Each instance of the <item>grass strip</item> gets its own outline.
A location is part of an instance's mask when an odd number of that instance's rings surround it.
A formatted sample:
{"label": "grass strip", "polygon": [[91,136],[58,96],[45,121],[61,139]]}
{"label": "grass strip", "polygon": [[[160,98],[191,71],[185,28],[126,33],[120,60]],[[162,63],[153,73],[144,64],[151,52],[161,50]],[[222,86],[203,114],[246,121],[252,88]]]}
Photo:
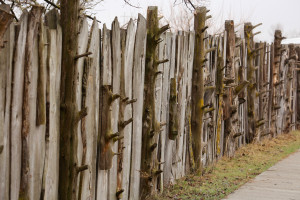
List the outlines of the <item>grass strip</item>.
{"label": "grass strip", "polygon": [[259,143],[248,144],[236,151],[235,157],[230,159],[225,157],[221,159],[213,165],[205,169],[204,175],[200,176],[196,175],[189,175],[181,179],[177,180],[177,183],[164,189],[163,193],[157,195],[150,198],[150,199],[161,200],[199,200],[222,199],[256,176],[265,171],[279,161],[285,158],[292,153],[300,149],[300,131],[294,131],[290,133],[281,135],[275,138],[263,140]]}

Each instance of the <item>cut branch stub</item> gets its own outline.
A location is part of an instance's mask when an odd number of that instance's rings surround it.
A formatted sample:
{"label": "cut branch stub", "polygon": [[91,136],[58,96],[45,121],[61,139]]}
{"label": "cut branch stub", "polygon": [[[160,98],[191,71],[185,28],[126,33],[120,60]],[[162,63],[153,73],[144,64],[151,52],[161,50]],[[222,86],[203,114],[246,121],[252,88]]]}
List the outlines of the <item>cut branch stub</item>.
{"label": "cut branch stub", "polygon": [[266,120],[260,120],[256,123],[256,127],[259,127],[265,124]]}
{"label": "cut branch stub", "polygon": [[78,113],[77,120],[76,121],[77,123],[81,120],[86,116],[87,116],[88,112],[87,114],[87,107],[84,108],[80,111]]}
{"label": "cut branch stub", "polygon": [[77,173],[79,173],[88,169],[89,168],[88,165],[82,165],[84,166],[77,167]]}
{"label": "cut branch stub", "polygon": [[129,118],[131,119],[121,122],[119,122],[119,130],[121,130],[125,128],[126,126],[132,122],[133,122],[133,118]]}
{"label": "cut branch stub", "polygon": [[134,103],[138,100],[136,99],[130,99],[132,100],[127,100],[126,103],[127,105],[130,104]]}
{"label": "cut branch stub", "polygon": [[83,54],[77,55],[76,55],[74,59],[76,60],[83,57],[86,57],[92,54],[92,52],[88,52]]}
{"label": "cut branch stub", "polygon": [[246,88],[249,83],[248,81],[243,81],[243,82],[236,86],[234,90],[234,94],[237,96]]}
{"label": "cut branch stub", "polygon": [[122,198],[122,194],[124,191],[124,189],[121,189],[117,191],[116,194],[117,199],[121,199]]}

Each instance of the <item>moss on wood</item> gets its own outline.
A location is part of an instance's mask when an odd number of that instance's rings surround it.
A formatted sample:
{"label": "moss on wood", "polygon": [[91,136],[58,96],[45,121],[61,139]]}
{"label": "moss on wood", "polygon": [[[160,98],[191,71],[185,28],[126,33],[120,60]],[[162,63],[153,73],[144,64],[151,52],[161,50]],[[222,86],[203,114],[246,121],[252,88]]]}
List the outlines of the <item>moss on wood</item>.
{"label": "moss on wood", "polygon": [[160,73],[162,73],[158,71],[158,65],[164,62],[159,62],[157,52],[157,47],[160,41],[160,35],[168,29],[169,25],[159,28],[158,17],[158,7],[149,7],[147,13],[147,32],[146,55],[145,72],[144,95],[143,120],[142,135],[142,150],[141,173],[144,175],[141,175],[141,197],[142,199],[148,196],[154,188],[154,180],[159,175],[155,171],[159,170],[159,165],[157,161],[152,161],[158,159],[154,157],[153,152],[157,145],[155,139],[161,131],[161,127],[159,122],[157,122],[155,112],[155,84],[156,76]]}

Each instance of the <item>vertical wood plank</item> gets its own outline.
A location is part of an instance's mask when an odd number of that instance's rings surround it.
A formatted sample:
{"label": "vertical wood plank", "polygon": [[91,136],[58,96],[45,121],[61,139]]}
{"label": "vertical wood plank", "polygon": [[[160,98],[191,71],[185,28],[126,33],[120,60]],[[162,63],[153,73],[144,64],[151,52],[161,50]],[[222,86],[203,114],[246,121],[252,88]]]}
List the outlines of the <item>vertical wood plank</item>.
{"label": "vertical wood plank", "polygon": [[15,43],[15,25],[11,24],[7,29],[7,30],[3,37],[4,41],[7,41],[1,49],[0,47],[0,153],[0,166],[2,166],[0,170],[0,191],[2,191],[0,194],[0,199],[9,199],[9,192],[10,188],[9,186],[10,172],[10,157],[11,153],[10,144],[11,139],[10,134],[10,119],[11,109],[10,111],[11,103],[11,99],[12,73],[13,55]]}
{"label": "vertical wood plank", "polygon": [[179,164],[177,163],[181,162],[179,153],[178,153],[180,142],[180,136],[181,134],[179,130],[180,114],[181,114],[180,111],[181,105],[179,101],[180,101],[179,95],[181,94],[179,90],[179,83],[181,79],[182,75],[182,72],[179,70],[181,62],[181,56],[183,48],[183,39],[182,32],[179,32],[176,36],[175,64],[174,77],[176,81],[177,98],[177,102],[178,124],[178,134],[175,141],[173,150],[172,155],[173,155],[172,164],[172,169],[173,175],[175,180],[179,178],[180,178],[179,173]]}
{"label": "vertical wood plank", "polygon": [[[123,88],[124,92],[124,97],[128,98],[129,101],[132,100],[132,91],[133,86],[132,81],[133,73],[134,49],[136,33],[135,26],[133,20],[130,20],[127,28],[126,41],[125,45],[122,60],[123,58],[122,70],[124,82],[121,84],[121,88]],[[129,198],[130,177],[131,159],[132,137],[132,123],[124,127],[123,134],[124,135],[123,146],[122,163],[117,164],[122,166],[122,173],[121,177],[122,181],[121,186],[118,191],[122,189],[124,190],[122,197],[123,200],[128,200]],[[130,120],[132,117],[132,104],[127,104],[127,102],[124,102],[125,104],[123,120],[124,121]],[[137,102],[133,103],[134,104]]]}
{"label": "vertical wood plank", "polygon": [[[79,28],[78,43],[77,54],[79,55],[83,54],[87,52],[87,47],[88,43],[89,35],[88,23],[86,18],[82,18],[80,22]],[[76,66],[78,70],[78,78],[76,84],[76,102],[78,110],[81,110],[82,106],[82,98],[83,94],[82,93],[82,89],[84,65],[84,57],[77,59]],[[78,165],[80,166],[82,165],[83,145],[84,141],[83,140],[81,131],[82,127],[81,128],[82,121],[80,120],[78,124],[78,128],[77,132],[78,136],[78,148],[77,153]],[[78,177],[78,186],[79,188],[80,180],[80,174]]]}
{"label": "vertical wood plank", "polygon": [[54,200],[58,198],[59,167],[59,141],[60,119],[60,89],[61,67],[61,58],[62,36],[61,27],[58,23],[57,18],[58,14],[56,10],[52,10],[47,14],[49,15],[48,22],[56,25],[52,25],[48,24],[49,28],[48,36],[49,40],[48,57],[49,95],[49,131],[48,142],[47,159],[45,163],[45,171],[44,175],[45,183],[45,188],[44,199]]}
{"label": "vertical wood plank", "polygon": [[[101,91],[103,86],[112,84],[112,70],[111,49],[111,31],[107,29],[106,25],[104,23],[103,27],[102,46],[102,52],[101,58],[103,63],[102,64],[100,83]],[[104,200],[108,199],[109,190],[108,185],[109,176],[109,171],[107,170],[102,170],[98,169],[97,184],[97,200]],[[103,137],[106,133],[102,132],[103,120],[104,120],[102,116],[101,117],[99,123],[99,134],[98,138]],[[106,105],[101,104],[100,111],[101,109],[101,115],[105,115],[108,113],[103,113],[103,106],[108,106]],[[102,163],[105,158],[101,158],[99,154],[98,156],[98,166],[100,161]],[[101,100],[103,100],[104,96],[101,96]],[[98,143],[100,140],[98,139]]]}
{"label": "vertical wood plank", "polygon": [[182,62],[181,66],[185,69],[183,71],[182,82],[182,91],[181,89],[182,95],[182,99],[181,116],[179,124],[179,130],[182,135],[182,140],[183,138],[182,145],[179,147],[183,148],[179,151],[181,151],[181,160],[180,164],[181,172],[181,177],[185,176],[185,172],[186,144],[186,138],[187,140],[185,128],[186,126],[186,116],[187,100],[186,102],[187,94],[187,87],[188,69],[188,65],[187,67],[188,61],[188,35],[185,31],[183,37],[183,42],[184,48],[182,56]]}
{"label": "vertical wood plank", "polygon": [[28,12],[26,10],[22,15],[20,19],[19,26],[19,32],[16,44],[16,51],[14,57],[14,61],[13,83],[14,81],[12,95],[11,122],[11,163],[10,196],[12,200],[17,200],[19,197],[20,182],[21,166],[21,150],[22,146],[21,141],[22,116],[23,91],[24,83],[24,74],[25,52],[25,47],[27,35]]}
{"label": "vertical wood plank", "polygon": [[129,199],[135,200],[139,200],[140,184],[141,157],[142,139],[142,125],[143,103],[144,99],[143,98],[145,69],[146,37],[146,20],[143,16],[139,14],[138,18],[136,35],[135,40],[134,54],[133,69],[133,98],[138,100],[133,105],[133,121],[132,144],[131,172],[130,183],[130,188]]}
{"label": "vertical wood plank", "polygon": [[45,146],[45,125],[36,125],[37,109],[37,86],[39,62],[38,49],[38,32],[41,26],[42,7],[33,7],[30,12],[28,20],[29,20],[27,37],[25,51],[24,81],[23,105],[22,107],[23,111],[22,120],[22,158],[21,177],[20,198],[30,198],[35,199],[39,197],[40,195],[42,183],[42,176],[44,160]]}
{"label": "vertical wood plank", "polygon": [[83,174],[82,181],[82,185],[78,186],[82,188],[81,199],[85,199],[89,198],[94,199],[95,197],[96,183],[96,169],[97,147],[97,139],[98,131],[97,129],[99,109],[99,77],[100,73],[99,62],[100,40],[100,35],[99,31],[98,22],[94,20],[91,30],[88,45],[88,52],[92,52],[87,59],[87,66],[88,70],[86,78],[86,92],[85,101],[80,110],[87,108],[87,115],[82,121],[82,135],[84,135],[86,144],[83,145],[84,153],[82,157],[82,166],[88,165],[88,170],[81,172]]}
{"label": "vertical wood plank", "polygon": [[[164,155],[165,159],[164,160],[165,162],[163,166],[163,177],[164,185],[166,186],[170,184],[170,183],[174,183],[174,178],[172,173],[173,171],[172,163],[173,159],[173,149],[175,145],[175,141],[170,139],[169,136],[170,133],[167,130],[167,133],[165,145],[165,151]],[[166,33],[167,35],[167,46],[170,46],[170,54],[169,61],[170,61],[169,65],[170,69],[170,73],[169,78],[170,76],[169,84],[171,84],[171,79],[175,77],[175,65],[176,45],[176,35],[171,33]],[[170,125],[169,120],[169,116],[167,116],[168,122],[167,126],[168,130]],[[169,86],[168,90],[169,96],[170,94],[170,88]],[[169,111],[170,107],[169,107],[168,108],[168,113],[169,115]],[[168,102],[170,100],[168,97]],[[168,107],[169,105],[169,103],[168,103]]]}
{"label": "vertical wood plank", "polygon": [[[168,130],[169,106],[169,93],[170,79],[169,77],[170,73],[171,53],[171,38],[169,33],[165,33],[162,37],[165,42],[162,49],[162,56],[161,60],[166,59],[170,61],[163,64],[163,72],[162,89],[162,93],[161,118],[161,122],[165,122],[166,124],[163,128],[161,133],[160,136],[160,160],[159,162],[164,164],[160,164],[160,170],[164,171],[165,172],[164,168],[165,162],[165,149],[166,139],[168,136]],[[164,174],[165,173],[161,173],[159,183],[160,183],[159,188],[161,192],[163,191],[164,183]]]}
{"label": "vertical wood plank", "polygon": [[[162,92],[163,84],[162,86],[163,76],[163,63],[158,65],[157,70],[159,73],[155,78],[155,111],[156,119],[157,123],[165,123],[161,121],[161,114],[162,96]],[[157,148],[153,151],[154,157],[152,158],[153,166],[157,165],[155,164],[159,162],[160,162],[161,155],[159,155],[161,151],[160,140],[160,135],[163,133],[159,133],[154,135],[154,140],[152,141],[157,144]],[[158,48],[158,60],[164,60],[164,49],[166,41],[164,35],[161,35],[160,38],[163,41],[159,43]],[[154,177],[153,183],[153,192],[156,193],[158,188],[158,181],[160,177],[159,175],[158,177]],[[165,125],[164,127],[160,127],[161,130],[165,128]],[[161,168],[159,164],[158,169]]]}
{"label": "vertical wood plank", "polygon": [[[120,94],[120,81],[121,75],[120,77],[121,69],[121,55],[120,30],[119,23],[117,18],[116,17],[112,24],[111,49],[112,47],[112,90],[113,94]],[[117,166],[117,162],[118,156],[122,156],[121,155],[117,155],[112,158],[112,167],[109,171],[109,200],[113,200],[117,199],[117,171],[118,167]],[[119,108],[120,100],[119,98],[112,102],[112,117],[111,121],[112,127],[112,133],[116,133],[120,131],[120,126],[118,126],[119,122]],[[122,152],[118,152],[118,142],[115,142],[112,146],[112,151],[115,153],[120,153]]]}
{"label": "vertical wood plank", "polygon": [[194,168],[193,152],[192,147],[191,118],[191,105],[192,85],[193,63],[194,52],[195,34],[194,32],[190,32],[188,36],[189,41],[188,42],[188,49],[187,68],[187,83],[186,112],[186,125],[185,123],[186,128],[185,129],[187,141],[186,148],[187,153],[186,154],[187,157],[185,165],[186,167],[186,173],[190,173],[190,168]]}

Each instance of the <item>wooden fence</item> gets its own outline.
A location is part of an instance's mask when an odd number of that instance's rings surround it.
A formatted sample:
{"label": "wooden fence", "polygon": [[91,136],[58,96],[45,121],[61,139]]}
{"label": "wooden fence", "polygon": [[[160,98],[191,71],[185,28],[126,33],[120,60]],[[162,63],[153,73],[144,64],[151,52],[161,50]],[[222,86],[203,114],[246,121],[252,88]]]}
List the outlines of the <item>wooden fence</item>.
{"label": "wooden fence", "polygon": [[[164,186],[174,183],[178,179],[193,171],[197,165],[207,166],[225,155],[232,157],[236,149],[245,144],[274,136],[295,129],[298,121],[300,75],[297,71],[299,49],[292,45],[287,47],[280,44],[283,38],[280,31],[276,31],[273,44],[253,42],[255,26],[249,23],[244,24],[244,37],[235,36],[234,21],[225,21],[225,32],[214,37],[205,33],[206,8],[201,8],[196,15],[195,32],[165,32],[166,26],[158,30],[157,7],[148,7],[148,21],[142,15],[138,16],[137,24],[130,20],[126,29],[121,29],[117,17],[113,22],[110,30],[104,25],[101,31],[95,19],[90,29],[87,20],[82,17],[78,37],[78,55],[85,55],[77,59],[78,74],[76,84],[77,92],[75,96],[78,110],[86,110],[87,115],[78,123],[78,166],[83,166],[78,175],[77,199],[91,199],[106,200],[125,199],[135,200],[163,190]],[[0,199],[18,199],[20,194],[26,192],[30,199],[58,200],[59,168],[59,140],[60,130],[60,110],[65,108],[60,103],[60,94],[62,35],[58,11],[52,10],[43,16],[36,8],[28,12],[24,11],[18,23],[11,23],[6,30],[0,52]],[[195,126],[202,127],[198,136],[192,131]],[[196,155],[200,147],[200,161]],[[151,65],[156,67],[155,71],[151,71]],[[199,94],[200,101],[195,103]]]}

